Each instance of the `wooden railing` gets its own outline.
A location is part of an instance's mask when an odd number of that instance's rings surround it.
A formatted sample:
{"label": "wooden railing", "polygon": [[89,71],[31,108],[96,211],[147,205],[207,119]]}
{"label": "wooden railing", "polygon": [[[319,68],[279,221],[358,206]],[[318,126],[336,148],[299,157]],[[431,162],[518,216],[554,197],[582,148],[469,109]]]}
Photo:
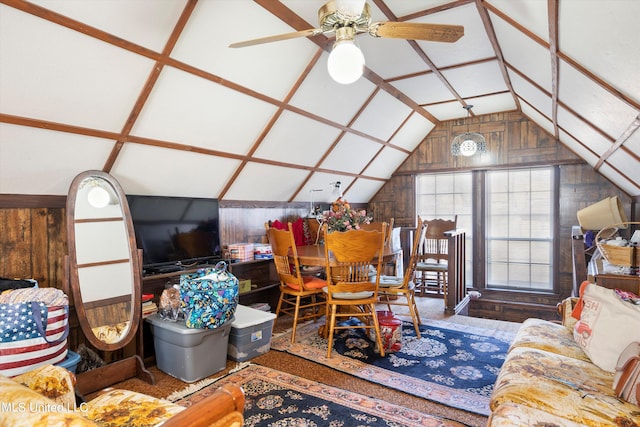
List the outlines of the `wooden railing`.
{"label": "wooden railing", "polygon": [[462,230],[459,229],[445,232],[448,240],[448,275],[447,284],[444,291],[445,312],[449,314],[467,314],[470,299],[466,291],[465,256],[466,242],[466,233]]}

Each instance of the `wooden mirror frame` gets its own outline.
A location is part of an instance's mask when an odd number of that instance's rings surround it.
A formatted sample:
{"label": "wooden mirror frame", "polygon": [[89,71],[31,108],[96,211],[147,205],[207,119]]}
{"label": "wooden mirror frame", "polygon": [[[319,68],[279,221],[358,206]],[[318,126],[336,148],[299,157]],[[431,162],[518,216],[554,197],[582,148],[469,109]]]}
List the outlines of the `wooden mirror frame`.
{"label": "wooden mirror frame", "polygon": [[[79,323],[85,336],[92,345],[99,350],[108,351],[118,350],[126,345],[136,336],[140,322],[141,312],[141,270],[140,259],[136,243],[132,221],[126,197],[118,182],[110,175],[104,172],[96,170],[90,170],[81,173],[75,177],[70,187],[66,204],[67,234],[69,273],[69,280]],[[131,291],[128,329],[117,342],[108,343],[100,340],[95,334],[88,318],[79,276],[79,268],[96,267],[125,263],[130,263],[129,271]],[[76,223],[89,223],[108,222],[110,221],[123,221],[125,230],[128,248],[128,259],[109,260],[93,262],[89,264],[78,264],[77,232]],[[81,189],[89,180],[102,181],[108,192],[112,192],[116,199],[112,204],[119,204],[121,217],[76,218],[76,203]],[[97,239],[96,244],[103,244]]]}

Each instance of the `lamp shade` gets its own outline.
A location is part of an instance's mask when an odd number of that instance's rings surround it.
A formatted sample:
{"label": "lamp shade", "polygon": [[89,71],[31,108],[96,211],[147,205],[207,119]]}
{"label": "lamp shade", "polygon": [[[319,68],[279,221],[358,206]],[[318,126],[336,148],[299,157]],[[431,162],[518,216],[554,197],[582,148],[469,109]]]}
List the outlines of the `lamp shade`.
{"label": "lamp shade", "polygon": [[360,50],[352,40],[344,40],[335,43],[333,48],[329,56],[327,64],[329,75],[337,82],[343,84],[350,84],[358,80],[362,75],[365,61],[364,56]]}
{"label": "lamp shade", "polygon": [[455,156],[471,156],[477,153],[486,153],[486,142],[484,138],[481,134],[469,132],[464,133],[456,136],[453,140],[451,146],[451,154]]}
{"label": "lamp shade", "polygon": [[87,195],[87,198],[90,205],[96,208],[103,208],[107,206],[110,202],[111,198],[108,191],[103,188],[99,186],[95,186],[91,188]]}

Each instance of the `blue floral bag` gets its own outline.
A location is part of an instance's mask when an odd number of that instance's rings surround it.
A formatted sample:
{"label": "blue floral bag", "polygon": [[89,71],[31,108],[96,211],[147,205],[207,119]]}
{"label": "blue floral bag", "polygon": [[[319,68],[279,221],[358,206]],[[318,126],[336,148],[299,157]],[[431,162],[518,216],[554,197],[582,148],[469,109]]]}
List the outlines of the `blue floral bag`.
{"label": "blue floral bag", "polygon": [[186,326],[190,328],[207,329],[214,329],[233,319],[239,298],[239,287],[238,280],[234,275],[227,271],[227,264],[221,260],[214,268],[202,268],[191,274],[183,274],[180,278],[180,292],[182,309],[185,315]]}

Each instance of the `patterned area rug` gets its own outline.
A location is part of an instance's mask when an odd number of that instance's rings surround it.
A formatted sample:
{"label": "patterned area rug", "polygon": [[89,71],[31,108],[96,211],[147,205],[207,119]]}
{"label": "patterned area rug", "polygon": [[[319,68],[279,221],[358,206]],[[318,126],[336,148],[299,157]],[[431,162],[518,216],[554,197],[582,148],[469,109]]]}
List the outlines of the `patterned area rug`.
{"label": "patterned area rug", "polygon": [[354,393],[322,384],[269,368],[256,365],[252,365],[227,376],[175,402],[186,407],[200,401],[221,385],[228,383],[240,385],[244,389],[246,401],[244,415],[245,419],[244,426],[264,426],[283,427],[298,426],[315,427],[397,426],[464,427],[463,424],[433,416]]}
{"label": "patterned area rug", "polygon": [[514,337],[513,333],[489,330],[476,327],[429,319],[421,328],[421,338],[417,340],[412,324],[404,321],[402,333],[402,348],[399,352],[389,353],[382,359],[375,350],[374,344],[362,330],[343,330],[334,340],[334,350],[331,358],[326,359],[327,341],[317,333],[321,323],[308,323],[298,327],[296,342],[291,344],[289,331],[272,338],[271,348],[296,355],[363,379],[456,408],[483,415],[489,415],[489,399],[498,373],[506,355],[507,350]]}

